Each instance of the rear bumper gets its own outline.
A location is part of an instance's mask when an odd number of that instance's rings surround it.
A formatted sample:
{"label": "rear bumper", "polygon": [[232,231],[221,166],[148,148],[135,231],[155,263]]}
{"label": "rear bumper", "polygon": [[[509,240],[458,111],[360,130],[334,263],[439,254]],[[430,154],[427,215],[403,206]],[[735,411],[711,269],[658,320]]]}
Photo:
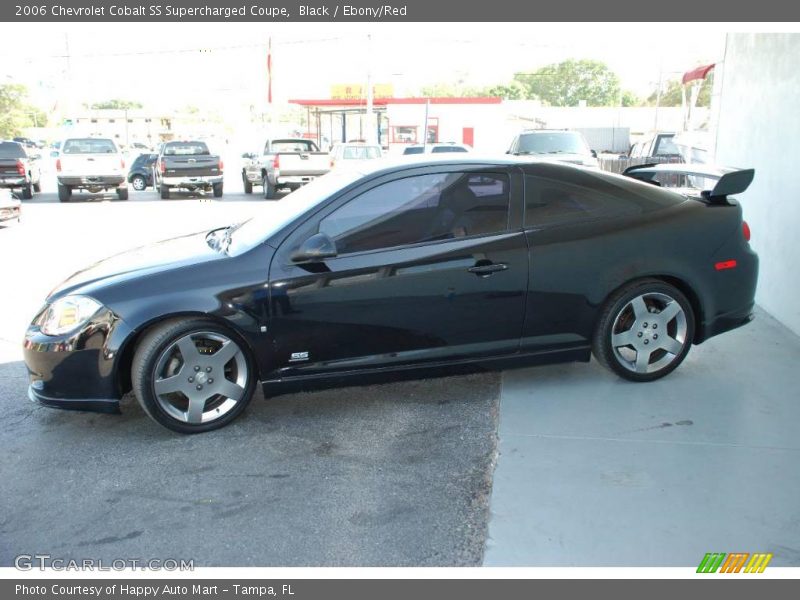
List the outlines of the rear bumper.
{"label": "rear bumper", "polygon": [[719,334],[738,328],[751,322],[755,317],[753,312],[754,306],[754,302],[742,308],[718,316],[711,321],[703,324],[700,333],[699,343]]}
{"label": "rear bumper", "polygon": [[21,206],[6,206],[4,207],[0,207],[0,222],[18,219],[21,214]]}
{"label": "rear bumper", "polygon": [[61,185],[73,187],[102,188],[118,187],[126,182],[125,176],[121,175],[111,175],[107,176],[59,176],[57,179]]}
{"label": "rear bumper", "polygon": [[276,185],[281,186],[293,185],[300,186],[309,183],[317,178],[320,175],[280,175],[276,180]]}
{"label": "rear bumper", "polygon": [[164,185],[171,187],[176,187],[193,189],[198,188],[207,188],[217,184],[223,183],[223,175],[215,175],[213,176],[195,176],[197,177],[181,176],[173,177],[167,176],[163,177],[161,181]]}
{"label": "rear bumper", "polygon": [[0,187],[5,188],[12,188],[23,187],[29,184],[28,183],[26,177],[22,176],[0,176]]}

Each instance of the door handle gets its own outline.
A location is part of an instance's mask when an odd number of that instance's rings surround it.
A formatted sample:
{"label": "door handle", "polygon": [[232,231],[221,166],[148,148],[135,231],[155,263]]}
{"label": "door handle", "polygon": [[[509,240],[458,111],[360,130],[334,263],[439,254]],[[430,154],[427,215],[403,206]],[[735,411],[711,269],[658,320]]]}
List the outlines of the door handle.
{"label": "door handle", "polygon": [[483,264],[474,266],[468,269],[468,271],[482,277],[486,277],[496,272],[503,271],[508,269],[508,265],[504,263],[492,263],[488,264]]}

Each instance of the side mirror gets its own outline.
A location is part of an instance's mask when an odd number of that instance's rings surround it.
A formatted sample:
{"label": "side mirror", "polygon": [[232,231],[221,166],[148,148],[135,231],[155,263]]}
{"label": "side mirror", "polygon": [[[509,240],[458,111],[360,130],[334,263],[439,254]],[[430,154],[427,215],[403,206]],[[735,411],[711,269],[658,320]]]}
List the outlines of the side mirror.
{"label": "side mirror", "polygon": [[326,233],[317,233],[304,241],[296,251],[292,253],[291,258],[292,262],[320,262],[338,255],[335,243]]}
{"label": "side mirror", "polygon": [[595,150],[591,150],[591,154],[593,158],[598,158],[597,152]]}

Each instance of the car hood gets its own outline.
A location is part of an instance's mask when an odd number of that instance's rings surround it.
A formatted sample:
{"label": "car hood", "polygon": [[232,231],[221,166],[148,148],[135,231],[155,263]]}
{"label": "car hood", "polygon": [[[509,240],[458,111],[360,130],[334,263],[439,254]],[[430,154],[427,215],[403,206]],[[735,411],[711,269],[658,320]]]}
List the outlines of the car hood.
{"label": "car hood", "polygon": [[207,231],[196,233],[170,239],[144,246],[109,257],[75,273],[49,293],[48,302],[70,293],[90,294],[98,289],[107,285],[200,263],[228,258],[227,255],[211,248],[206,241]]}

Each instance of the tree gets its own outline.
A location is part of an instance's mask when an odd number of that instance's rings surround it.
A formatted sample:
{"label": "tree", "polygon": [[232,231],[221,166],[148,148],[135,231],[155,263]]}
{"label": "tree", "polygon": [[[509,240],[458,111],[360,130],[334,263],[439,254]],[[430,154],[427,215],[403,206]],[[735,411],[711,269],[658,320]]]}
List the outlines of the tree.
{"label": "tree", "polygon": [[10,138],[21,135],[24,128],[36,126],[46,126],[47,120],[45,113],[28,102],[27,89],[23,84],[1,84],[0,89],[0,138]]}
{"label": "tree", "polygon": [[143,108],[143,104],[137,101],[133,101],[118,99],[112,99],[94,103],[90,105],[91,109],[101,110],[108,109],[122,110],[139,109]]}
{"label": "tree", "polygon": [[581,101],[585,101],[589,106],[616,106],[620,100],[620,84],[618,76],[602,62],[593,60],[578,60],[570,59],[560,63],[548,65],[530,73],[518,73],[514,75],[514,80],[522,84],[526,89],[526,98],[539,98],[546,103],[555,106],[578,106]]}
{"label": "tree", "polygon": [[513,80],[507,84],[501,84],[492,86],[487,88],[480,94],[481,96],[498,97],[508,100],[517,100],[528,99],[527,93],[528,91],[524,85],[518,81]]}
{"label": "tree", "polygon": [[[668,81],[662,91],[660,99],[658,101],[659,106],[668,107],[681,106],[682,102],[682,84],[680,80],[675,79]],[[699,94],[696,106],[710,106],[710,102],[712,85],[712,79],[709,77],[703,81]],[[654,90],[647,99],[645,104],[649,106],[655,106],[658,98],[658,90]],[[690,86],[687,86],[686,92],[687,102],[690,97]]]}
{"label": "tree", "polygon": [[641,105],[641,99],[635,94],[628,90],[622,91],[621,102],[621,106],[626,107],[632,107]]}

